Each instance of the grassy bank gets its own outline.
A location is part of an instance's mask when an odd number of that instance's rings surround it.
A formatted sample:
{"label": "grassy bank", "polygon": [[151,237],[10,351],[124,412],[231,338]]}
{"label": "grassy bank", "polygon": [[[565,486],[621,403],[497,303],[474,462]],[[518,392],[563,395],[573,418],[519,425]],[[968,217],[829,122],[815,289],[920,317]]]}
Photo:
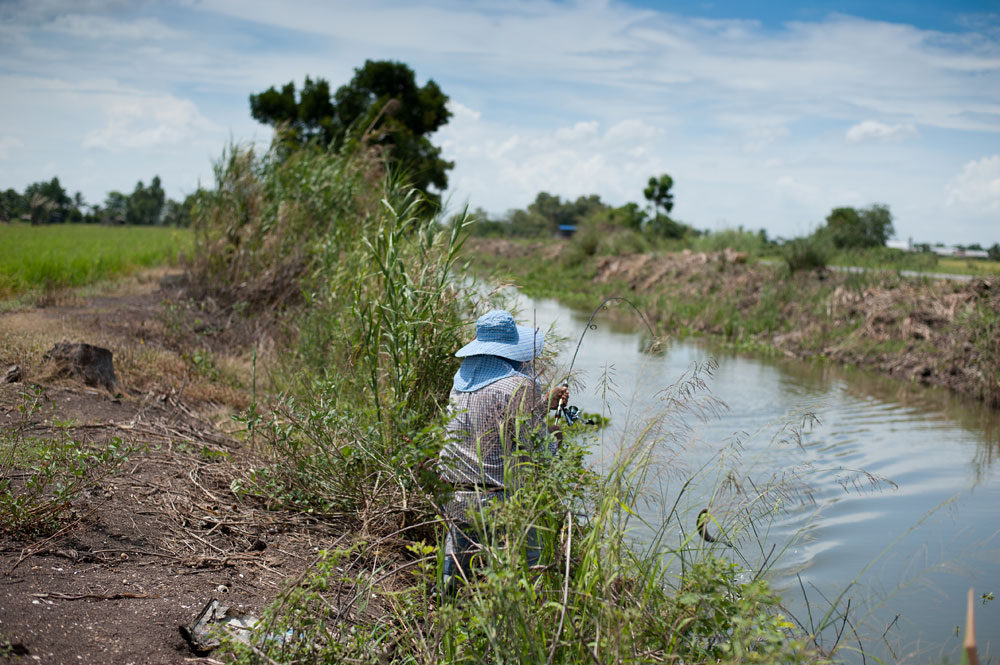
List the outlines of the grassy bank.
{"label": "grassy bank", "polygon": [[996,334],[1000,313],[1000,284],[995,278],[958,282],[906,277],[886,272],[851,274],[822,270],[802,270],[791,273],[785,264],[755,262],[746,255],[728,250],[711,252],[613,253],[613,245],[622,243],[608,238],[590,252],[581,240],[532,243],[478,239],[467,248],[476,266],[521,285],[528,295],[556,298],[572,306],[590,309],[606,295],[626,295],[637,303],[666,335],[710,334],[740,348],[829,360],[876,369],[905,380],[944,386],[1000,407],[1000,343]]}
{"label": "grassy bank", "polygon": [[[703,413],[702,377],[695,375],[668,393],[675,398],[637,435],[606,477],[597,477],[583,465],[586,441],[569,440],[560,456],[517,466],[509,498],[489,514],[473,518],[505,534],[480,553],[481,570],[449,600],[436,593],[445,525],[437,508],[445,495],[433,467],[444,438],[445,405],[457,362],[452,353],[468,339],[475,314],[491,306],[459,287],[455,266],[464,241],[464,223],[441,227],[419,195],[385,176],[378,156],[362,147],[342,154],[306,150],[277,162],[234,148],[218,162],[216,187],[195,226],[197,242],[189,268],[202,295],[260,319],[280,320],[286,332],[278,380],[282,394],[256,400],[241,417],[254,461],[252,471],[234,480],[233,488],[266,506],[296,510],[342,529],[339,538],[323,544],[311,566],[274,600],[249,645],[230,644],[231,656],[242,662],[438,662],[613,663],[669,660],[797,662],[818,660],[817,636],[783,616],[760,571],[748,578],[699,543],[687,515],[672,514],[647,550],[630,547],[629,532],[646,474],[676,438],[676,423]],[[770,489],[747,499],[738,512],[749,520],[767,519],[776,495]],[[527,570],[523,546],[532,528],[541,534],[544,567]],[[677,543],[664,536],[678,532],[688,534]]]}
{"label": "grassy bank", "polygon": [[117,227],[75,224],[42,225],[9,224],[0,226],[0,245],[5,249],[0,255],[0,299],[16,295],[84,285],[130,273],[138,269],[176,262],[180,254],[191,248],[191,234],[188,230],[162,227]]}

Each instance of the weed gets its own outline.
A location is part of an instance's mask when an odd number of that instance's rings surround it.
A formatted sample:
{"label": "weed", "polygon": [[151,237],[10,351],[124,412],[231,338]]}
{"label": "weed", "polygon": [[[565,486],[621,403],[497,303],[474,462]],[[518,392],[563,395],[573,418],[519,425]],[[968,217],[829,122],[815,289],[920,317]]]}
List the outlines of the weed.
{"label": "weed", "polygon": [[116,470],[134,449],[116,437],[96,450],[70,438],[68,424],[56,425],[54,436],[42,438],[28,436],[34,417],[42,408],[45,398],[41,388],[24,392],[17,406],[18,420],[0,434],[0,531],[15,536],[31,536],[50,532],[70,509],[73,502],[83,492],[96,486],[100,480]]}
{"label": "weed", "polygon": [[825,268],[829,262],[831,251],[828,245],[823,240],[811,236],[803,238],[796,238],[787,242],[782,248],[782,257],[790,273],[806,270],[813,270],[819,268]]}

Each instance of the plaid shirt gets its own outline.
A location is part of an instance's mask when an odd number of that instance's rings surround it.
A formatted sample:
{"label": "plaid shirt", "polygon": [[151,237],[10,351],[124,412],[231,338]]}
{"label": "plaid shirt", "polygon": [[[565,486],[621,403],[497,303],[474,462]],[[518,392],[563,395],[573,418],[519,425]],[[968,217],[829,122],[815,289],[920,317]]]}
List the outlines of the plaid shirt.
{"label": "plaid shirt", "polygon": [[[511,482],[516,449],[518,458],[527,458],[546,437],[545,417],[547,409],[537,382],[522,374],[514,374],[472,392],[450,391],[448,439],[439,456],[440,477],[459,487],[444,508],[446,515],[460,522],[468,522],[467,511],[476,510],[494,499],[501,498]],[[548,437],[548,450],[554,455],[558,445],[554,437]]]}

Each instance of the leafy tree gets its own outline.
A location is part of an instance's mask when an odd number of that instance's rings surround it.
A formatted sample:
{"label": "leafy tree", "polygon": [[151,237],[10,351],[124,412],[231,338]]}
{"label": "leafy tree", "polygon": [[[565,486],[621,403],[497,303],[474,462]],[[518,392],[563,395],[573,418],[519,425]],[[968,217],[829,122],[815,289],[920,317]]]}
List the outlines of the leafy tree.
{"label": "leafy tree", "polygon": [[280,92],[273,87],[259,94],[250,94],[251,116],[260,122],[274,126],[281,134],[282,139],[301,144],[317,141],[327,144],[333,142],[337,135],[338,128],[335,124],[335,110],[333,106],[328,82],[322,79],[312,80],[308,75],[297,100],[294,81],[283,86]]}
{"label": "leafy tree", "polygon": [[199,190],[187,195],[182,202],[178,202],[172,199],[168,200],[165,205],[162,222],[165,225],[183,227],[190,226],[195,213],[195,208],[198,203],[205,194],[205,190]]}
{"label": "leafy tree", "polygon": [[662,208],[665,214],[669,214],[672,210],[673,204],[673,195],[670,191],[673,184],[672,178],[667,174],[663,174],[658,177],[651,177],[648,182],[647,186],[644,190],[644,196],[650,203],[653,208],[656,215],[659,215],[659,210]]}
{"label": "leafy tree", "polygon": [[682,238],[694,230],[688,226],[672,219],[667,215],[657,214],[654,218],[648,221],[645,226],[644,231],[650,234],[669,239],[678,239]]}
{"label": "leafy tree", "polygon": [[0,195],[0,220],[4,221],[8,221],[19,218],[23,215],[28,214],[28,204],[18,192],[12,188],[9,188]]}
{"label": "leafy tree", "polygon": [[993,261],[1000,261],[1000,243],[995,243],[987,250],[988,254],[988,258]]}
{"label": "leafy tree", "polygon": [[158,176],[154,177],[149,187],[144,187],[142,181],[138,182],[132,195],[128,197],[125,220],[127,224],[144,225],[156,225],[160,223],[165,201],[165,194]]}
{"label": "leafy tree", "polygon": [[51,222],[56,208],[56,203],[46,196],[37,191],[32,194],[29,205],[31,224],[34,225],[42,224]]}
{"label": "leafy tree", "polygon": [[110,191],[106,197],[102,217],[102,222],[110,224],[125,224],[127,217],[129,200],[129,196],[117,191]]}
{"label": "leafy tree", "polygon": [[30,184],[26,187],[23,198],[27,203],[30,210],[31,224],[58,223],[66,221],[71,203],[71,199],[61,185],[57,177],[53,177],[51,181],[42,181]]}
{"label": "leafy tree", "polygon": [[851,207],[835,208],[826,219],[826,226],[821,228],[820,232],[826,234],[838,249],[880,247],[885,246],[887,241],[894,233],[891,214],[887,205],[875,204],[870,207],[858,210]]}
{"label": "leafy tree", "polygon": [[621,227],[637,231],[641,231],[649,218],[644,211],[636,202],[630,202],[614,210],[613,217],[614,221]]}
{"label": "leafy tree", "polygon": [[250,95],[251,114],[257,121],[274,126],[285,145],[299,146],[318,143],[339,148],[345,141],[361,139],[384,148],[393,167],[402,170],[413,185],[426,192],[431,185],[441,191],[447,187],[447,172],[454,164],[441,158],[441,150],[430,142],[428,136],[445,124],[451,115],[446,106],[448,99],[432,79],[421,87],[416,86],[414,71],[401,62],[368,60],[355,74],[351,81],[338,89],[331,100],[329,83],[321,78],[314,80],[307,77],[301,93],[296,97],[294,82],[287,83],[280,91],[272,87],[262,93]]}

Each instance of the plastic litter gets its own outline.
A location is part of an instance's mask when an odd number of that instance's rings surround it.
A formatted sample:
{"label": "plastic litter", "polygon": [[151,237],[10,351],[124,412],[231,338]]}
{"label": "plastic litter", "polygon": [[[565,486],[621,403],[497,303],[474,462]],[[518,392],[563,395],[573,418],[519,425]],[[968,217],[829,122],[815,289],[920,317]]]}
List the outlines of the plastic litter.
{"label": "plastic litter", "polygon": [[249,645],[251,631],[258,622],[258,617],[241,612],[212,598],[205,606],[192,624],[179,626],[180,632],[195,654],[203,656],[220,646],[223,631],[236,640]]}

